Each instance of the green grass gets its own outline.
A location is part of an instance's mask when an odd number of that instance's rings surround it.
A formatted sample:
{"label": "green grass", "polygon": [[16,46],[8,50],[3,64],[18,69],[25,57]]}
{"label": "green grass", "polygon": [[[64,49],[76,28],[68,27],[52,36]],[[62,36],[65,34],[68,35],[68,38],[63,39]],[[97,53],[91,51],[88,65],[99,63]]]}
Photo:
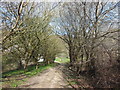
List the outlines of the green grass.
{"label": "green grass", "polygon": [[68,58],[63,57],[59,57],[54,60],[60,63],[66,63],[70,62],[70,59]]}
{"label": "green grass", "polygon": [[6,72],[2,74],[2,77],[7,77],[15,75],[17,75],[25,73],[25,71],[23,70],[13,70]]}
{"label": "green grass", "polygon": [[21,81],[16,81],[18,82],[14,81],[11,83],[11,87],[17,87],[23,83],[25,81],[19,80]]}
{"label": "green grass", "polygon": [[[47,69],[55,66],[55,64],[48,64],[50,65],[43,66],[39,66],[38,70],[37,68],[36,70],[35,66],[29,66],[26,71],[24,69],[18,70],[14,70],[7,72],[3,73],[2,76],[3,77],[7,77],[12,78],[12,80],[3,82],[3,84],[8,84],[8,86],[13,87],[17,87],[26,81],[28,77],[30,77],[35,75]],[[16,78],[13,78],[18,75],[19,76],[23,75],[27,76],[27,78],[20,80],[16,80]],[[18,78],[19,78],[20,77],[18,77]]]}
{"label": "green grass", "polygon": [[39,68],[37,70],[35,66],[29,66],[26,71],[24,69],[18,70],[13,70],[6,72],[2,74],[2,77],[10,77],[14,75],[18,75],[23,74],[28,76],[32,76],[42,71],[51,67],[55,66],[55,64],[50,64],[46,66],[39,66]]}
{"label": "green grass", "polygon": [[73,81],[69,81],[70,84],[73,85],[77,84],[77,82]]}

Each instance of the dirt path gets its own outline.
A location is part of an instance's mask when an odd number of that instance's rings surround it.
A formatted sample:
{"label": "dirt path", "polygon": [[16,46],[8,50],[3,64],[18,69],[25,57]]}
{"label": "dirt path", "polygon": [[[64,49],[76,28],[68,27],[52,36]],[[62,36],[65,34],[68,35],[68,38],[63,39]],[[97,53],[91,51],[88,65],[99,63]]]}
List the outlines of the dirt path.
{"label": "dirt path", "polygon": [[31,88],[64,88],[68,87],[68,83],[67,82],[64,78],[64,76],[61,70],[63,66],[62,65],[58,65],[60,66],[54,67],[49,69],[44,71],[44,72],[41,73],[36,76],[33,77],[28,80],[26,84],[25,84],[20,87]]}

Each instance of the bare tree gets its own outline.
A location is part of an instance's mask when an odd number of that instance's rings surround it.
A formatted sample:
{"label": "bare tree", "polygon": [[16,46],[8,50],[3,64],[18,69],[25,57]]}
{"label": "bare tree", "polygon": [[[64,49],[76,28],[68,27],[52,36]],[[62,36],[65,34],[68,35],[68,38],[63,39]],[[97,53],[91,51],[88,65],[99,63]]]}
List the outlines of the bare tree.
{"label": "bare tree", "polygon": [[[115,24],[117,16],[117,13],[116,8],[118,4],[119,3],[105,2],[66,2],[60,7],[62,8],[60,11],[60,18],[59,16],[60,23],[58,27],[60,27],[60,29],[57,34],[59,34],[60,38],[62,39],[68,44],[69,48],[69,53],[71,64],[76,63],[81,63],[78,66],[79,69],[81,69],[80,67],[84,65],[82,64],[86,64],[90,71],[91,70],[95,70],[95,62],[97,61],[96,54],[98,50],[97,48],[102,44],[110,34],[118,32],[120,30],[114,29],[112,29]],[[106,27],[104,26],[107,25]],[[76,66],[77,68],[77,65],[75,65]]]}

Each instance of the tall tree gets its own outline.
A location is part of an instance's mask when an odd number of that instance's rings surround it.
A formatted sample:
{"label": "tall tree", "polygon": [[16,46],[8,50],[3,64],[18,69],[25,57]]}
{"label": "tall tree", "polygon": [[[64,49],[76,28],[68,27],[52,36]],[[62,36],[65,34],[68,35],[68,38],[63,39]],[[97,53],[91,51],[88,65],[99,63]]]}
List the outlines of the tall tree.
{"label": "tall tree", "polygon": [[[117,4],[118,3],[104,2],[65,2],[67,3],[63,3],[63,4],[61,7],[59,21],[60,19],[59,24],[60,29],[58,32],[59,36],[68,44],[69,48],[69,53],[71,64],[76,63],[81,63],[81,67],[83,63],[89,64],[87,65],[91,68],[88,69],[95,69],[95,63],[97,59],[96,56],[97,51],[97,47],[102,44],[102,43],[106,38],[107,35],[120,31],[115,29],[112,31],[111,29],[115,22],[117,14],[116,10]],[[108,27],[104,28],[106,27],[103,25],[108,25]],[[80,68],[80,65],[79,66]]]}

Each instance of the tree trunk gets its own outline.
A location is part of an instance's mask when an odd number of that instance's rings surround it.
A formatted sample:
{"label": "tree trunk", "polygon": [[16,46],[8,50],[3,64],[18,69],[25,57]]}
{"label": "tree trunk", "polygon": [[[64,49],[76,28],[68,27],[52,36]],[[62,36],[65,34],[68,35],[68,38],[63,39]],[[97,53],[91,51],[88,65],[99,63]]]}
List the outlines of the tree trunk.
{"label": "tree trunk", "polygon": [[28,65],[28,62],[26,62],[24,66],[24,69],[26,69]]}
{"label": "tree trunk", "polygon": [[74,51],[72,46],[70,46],[69,48],[69,52],[70,62],[72,65],[75,61]]}
{"label": "tree trunk", "polygon": [[36,69],[38,69],[38,62],[36,65]]}
{"label": "tree trunk", "polygon": [[24,67],[25,70],[27,68],[27,64],[25,64]]}
{"label": "tree trunk", "polygon": [[22,61],[20,60],[18,64],[18,69],[22,69],[23,67]]}

